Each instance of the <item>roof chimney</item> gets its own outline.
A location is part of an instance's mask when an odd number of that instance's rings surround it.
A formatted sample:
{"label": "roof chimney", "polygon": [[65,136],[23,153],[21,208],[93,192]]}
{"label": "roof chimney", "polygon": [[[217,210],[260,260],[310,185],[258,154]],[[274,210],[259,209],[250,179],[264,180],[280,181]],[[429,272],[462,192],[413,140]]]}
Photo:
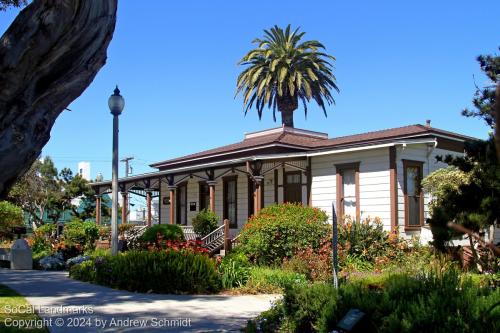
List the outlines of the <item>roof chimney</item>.
{"label": "roof chimney", "polygon": [[429,128],[431,127],[431,121],[432,120],[428,119],[426,121],[426,127]]}

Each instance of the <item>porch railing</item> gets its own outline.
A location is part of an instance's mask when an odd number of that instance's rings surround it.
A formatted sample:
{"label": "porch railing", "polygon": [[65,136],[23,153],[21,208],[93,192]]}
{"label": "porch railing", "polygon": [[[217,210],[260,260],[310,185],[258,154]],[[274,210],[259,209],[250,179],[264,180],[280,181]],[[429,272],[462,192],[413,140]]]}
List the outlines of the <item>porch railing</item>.
{"label": "porch railing", "polygon": [[207,245],[214,242],[216,240],[224,237],[224,225],[222,225],[201,239],[203,243],[203,244]]}
{"label": "porch railing", "polygon": [[194,232],[194,230],[193,226],[181,226],[184,236],[186,240],[195,240],[200,236]]}

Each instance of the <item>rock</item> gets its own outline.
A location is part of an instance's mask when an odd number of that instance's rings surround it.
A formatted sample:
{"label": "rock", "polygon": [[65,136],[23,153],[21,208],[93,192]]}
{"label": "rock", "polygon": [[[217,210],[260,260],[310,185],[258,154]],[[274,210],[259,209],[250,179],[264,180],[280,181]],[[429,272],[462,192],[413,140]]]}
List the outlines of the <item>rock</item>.
{"label": "rock", "polygon": [[66,268],[68,268],[68,269],[77,264],[79,264],[85,261],[90,260],[91,260],[91,257],[89,256],[84,255],[80,255],[75,257],[74,257],[67,260],[66,263]]}
{"label": "rock", "polygon": [[60,270],[65,268],[65,263],[62,254],[58,252],[52,255],[44,257],[39,262],[39,266],[44,270]]}
{"label": "rock", "polygon": [[25,239],[17,239],[14,243],[11,248],[10,255],[10,265],[11,269],[26,270],[31,270],[33,267],[32,251],[29,245]]}

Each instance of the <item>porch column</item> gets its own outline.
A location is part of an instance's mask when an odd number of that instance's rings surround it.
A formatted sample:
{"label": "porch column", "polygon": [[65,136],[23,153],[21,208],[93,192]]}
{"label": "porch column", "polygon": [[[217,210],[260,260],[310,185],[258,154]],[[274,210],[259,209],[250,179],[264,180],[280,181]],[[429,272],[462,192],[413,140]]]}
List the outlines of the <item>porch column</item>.
{"label": "porch column", "polygon": [[127,222],[128,199],[127,195],[129,194],[126,192],[121,192],[122,196],[122,224],[128,223]]}
{"label": "porch column", "polygon": [[175,196],[176,186],[169,186],[170,200],[169,220],[170,225],[171,224],[175,224],[174,217],[175,219],[175,206],[176,208]]}
{"label": "porch column", "polygon": [[216,181],[207,181],[207,185],[209,186],[209,206],[211,211],[214,212],[215,212],[215,189]]}
{"label": "porch column", "polygon": [[256,215],[260,212],[262,205],[262,201],[261,203],[262,196],[261,192],[262,188],[261,189],[261,184],[264,178],[263,176],[254,176],[255,187],[254,194],[254,215]]}
{"label": "porch column", "polygon": [[151,206],[152,192],[149,190],[147,190],[146,193],[147,215],[146,219],[147,223],[148,228],[149,227],[151,226],[152,218]]}
{"label": "porch column", "polygon": [[100,225],[101,223],[101,195],[96,195],[96,209],[95,207],[96,220],[95,220],[97,225]]}

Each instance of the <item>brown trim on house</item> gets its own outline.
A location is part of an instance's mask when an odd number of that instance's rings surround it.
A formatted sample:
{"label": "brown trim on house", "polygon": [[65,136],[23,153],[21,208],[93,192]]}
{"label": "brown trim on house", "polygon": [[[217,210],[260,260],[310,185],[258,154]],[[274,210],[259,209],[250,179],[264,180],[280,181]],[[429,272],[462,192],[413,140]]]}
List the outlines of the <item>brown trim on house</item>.
{"label": "brown trim on house", "polygon": [[355,187],[356,209],[356,219],[360,221],[360,200],[359,177],[359,172],[360,162],[355,162],[351,163],[335,164],[336,172],[336,191],[337,213],[337,217],[343,217],[345,213],[344,211],[343,198],[343,171],[349,169],[354,169],[355,173]]}
{"label": "brown trim on house", "polygon": [[392,145],[389,149],[389,154],[390,188],[390,194],[391,226],[391,231],[397,230],[398,222],[398,187],[397,172],[396,151],[396,147]]}
{"label": "brown trim on house", "polygon": [[263,178],[260,183],[260,203],[259,208],[261,209],[265,207],[265,178]]}
{"label": "brown trim on house", "polygon": [[306,190],[307,196],[307,205],[311,207],[312,207],[312,193],[311,189],[312,185],[312,172],[311,159],[309,156],[307,159],[306,184],[307,192]]}
{"label": "brown trim on house", "polygon": [[[225,219],[229,219],[230,223],[230,228],[237,228],[238,223],[237,219],[238,213],[238,201],[237,192],[238,194],[237,188],[238,184],[237,179],[238,175],[233,175],[229,176],[225,176],[222,178],[223,182],[223,220]],[[232,181],[234,180],[235,182],[235,215],[236,219],[237,220],[233,221],[228,217],[227,196],[227,183],[228,181]]]}
{"label": "brown trim on house", "polygon": [[248,213],[248,217],[251,217],[254,213],[254,184],[253,179],[249,176],[248,175],[247,188],[247,195],[248,203],[247,201]]}
{"label": "brown trim on house", "polygon": [[275,169],[274,172],[274,203],[277,204],[279,199],[278,188],[279,177],[278,172],[279,174],[278,169]]}
{"label": "brown trim on house", "polygon": [[423,178],[423,168],[424,162],[420,161],[409,160],[403,159],[403,169],[404,185],[403,189],[404,197],[404,208],[405,214],[404,218],[405,222],[405,230],[419,230],[424,224],[424,194],[423,190],[419,187],[419,200],[420,222],[420,226],[409,226],[409,206],[407,190],[407,167],[418,167],[420,172],[419,173],[419,181],[421,182]]}
{"label": "brown trim on house", "polygon": [[[203,180],[198,182],[198,187],[199,193],[198,197],[199,199],[198,201],[199,207],[198,211],[203,211],[201,210],[206,209],[208,210],[210,207],[210,199],[209,202],[206,202],[205,197],[206,199],[206,195],[210,196],[210,187],[207,183],[207,182]],[[206,193],[205,191],[205,186],[207,191]]]}
{"label": "brown trim on house", "polygon": [[437,137],[437,145],[436,147],[440,149],[463,153],[465,148],[465,143],[460,141],[453,140],[445,138]]}
{"label": "brown trim on house", "polygon": [[[187,225],[187,208],[188,204],[187,199],[187,187],[188,183],[189,182],[185,181],[176,185],[176,194],[175,192],[176,200],[175,206],[176,208],[176,224],[183,225]],[[180,209],[180,189],[184,187],[185,188],[184,193],[184,211],[186,220],[185,221],[181,221],[181,214],[179,214]]]}

